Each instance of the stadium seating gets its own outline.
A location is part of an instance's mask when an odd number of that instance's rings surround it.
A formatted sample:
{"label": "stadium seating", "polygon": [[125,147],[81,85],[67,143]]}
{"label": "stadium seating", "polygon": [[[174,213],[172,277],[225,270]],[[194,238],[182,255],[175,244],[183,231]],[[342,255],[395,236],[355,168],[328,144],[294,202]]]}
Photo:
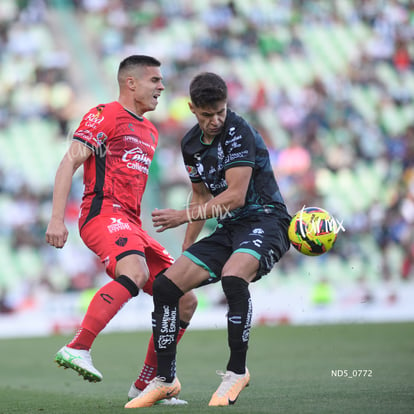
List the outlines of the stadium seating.
{"label": "stadium seating", "polygon": [[[43,227],[47,225],[51,191],[57,166],[68,144],[71,130],[92,102],[116,99],[115,71],[120,59],[130,53],[152,53],[163,61],[166,89],[156,113],[148,115],[163,129],[168,130],[171,119],[181,122],[183,129],[194,121],[180,111],[187,99],[187,84],[192,75],[200,70],[215,70],[236,84],[230,100],[266,134],[274,160],[289,145],[294,134],[312,155],[311,173],[315,176],[315,193],[306,200],[307,205],[316,203],[333,212],[352,232],[338,235],[338,249],[319,259],[305,260],[290,252],[287,258],[286,273],[279,272],[280,277],[308,273],[316,277],[322,260],[326,275],[341,281],[351,276],[356,280],[362,274],[379,282],[383,276],[376,264],[379,258],[378,242],[370,227],[370,210],[376,201],[391,209],[396,186],[402,184],[401,200],[411,197],[408,170],[413,169],[412,160],[406,158],[407,130],[414,125],[414,70],[400,72],[393,64],[392,56],[378,58],[370,52],[369,46],[381,30],[356,7],[358,2],[277,2],[266,0],[234,2],[234,15],[228,1],[204,2],[145,2],[147,9],[134,8],[129,1],[117,1],[117,9],[93,3],[99,9],[88,9],[88,2],[52,1],[35,14],[30,1],[20,8],[11,0],[3,0],[0,6],[0,13],[8,34],[1,56],[0,89],[0,171],[4,178],[0,196],[1,228],[0,235],[0,287],[14,288],[19,281],[43,280],[45,266],[55,270],[59,263],[56,252],[45,252],[37,246],[11,247],[15,230],[4,218],[10,208],[18,208],[17,194],[20,186],[27,185],[37,196],[38,209]],[[178,184],[167,189],[162,182],[152,182],[153,188],[163,188],[163,199],[169,205],[184,205],[187,195],[186,182],[178,166],[170,164],[166,170],[160,162],[159,178],[177,176]],[[282,175],[278,178],[289,196],[288,205],[292,212],[302,207],[301,183],[309,177]],[[397,236],[387,239],[393,271],[397,275],[405,250]],[[77,103],[67,120],[69,127],[63,133],[53,108],[72,102],[73,96]],[[37,81],[39,72],[51,67],[59,71],[59,76],[48,86]],[[351,154],[351,165],[332,166],[331,156],[342,151]],[[160,146],[169,151],[172,158],[180,159],[179,149],[172,147],[161,135]],[[291,110],[296,126],[284,122],[280,113],[283,106]],[[62,37],[71,59],[57,53]],[[413,29],[405,31],[413,60]],[[344,267],[344,253],[358,271],[353,272]],[[401,1],[395,6],[408,13],[407,2]],[[77,176],[74,185],[74,198],[81,185]],[[53,281],[52,285],[67,289],[69,284]],[[260,88],[264,88],[264,104],[259,104]],[[354,222],[357,215],[365,225],[362,229]],[[312,119],[316,124],[317,134],[311,135]],[[386,23],[391,26],[396,24],[385,14]],[[315,108],[309,108],[313,98],[319,103]],[[368,79],[363,79],[363,67],[369,73]],[[74,244],[82,249],[79,239],[74,237]],[[379,13],[382,2],[373,2]],[[371,149],[366,142],[375,135]],[[147,210],[152,207],[149,193]],[[52,15],[56,24],[48,25]],[[46,271],[46,279],[55,277]],[[402,227],[413,223],[402,221]],[[22,42],[22,36],[31,42]]]}

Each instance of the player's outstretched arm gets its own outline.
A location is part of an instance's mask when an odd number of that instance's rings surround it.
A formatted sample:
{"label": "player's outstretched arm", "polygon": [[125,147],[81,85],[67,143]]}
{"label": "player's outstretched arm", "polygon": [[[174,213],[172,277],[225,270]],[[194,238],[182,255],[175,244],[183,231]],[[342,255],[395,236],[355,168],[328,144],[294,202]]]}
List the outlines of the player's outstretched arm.
{"label": "player's outstretched arm", "polygon": [[[205,223],[205,219],[200,218],[198,221],[193,220],[189,221],[187,226],[182,248],[183,251],[190,247],[197,239]],[[196,205],[205,205],[212,197],[212,195],[203,183],[192,183],[192,195],[189,207]],[[186,215],[189,216],[189,214]]]}
{"label": "player's outstretched arm", "polygon": [[[192,188],[193,189],[191,203],[184,210],[168,209],[160,209],[162,210],[155,209],[152,213],[152,218],[154,227],[158,227],[156,231],[158,232],[162,232],[167,229],[176,227],[185,223],[190,223],[201,220],[204,222],[206,218],[204,213],[197,216],[191,214],[195,207],[198,207],[199,203],[204,203],[212,197],[210,193],[205,190],[204,184],[200,183],[193,183]],[[201,231],[202,225],[198,226],[198,232]]]}
{"label": "player's outstretched arm", "polygon": [[[226,174],[227,189],[212,199],[211,194],[206,190],[201,190],[202,186],[205,188],[203,183],[193,184],[193,198],[191,204],[184,210],[164,209],[166,210],[155,210],[152,214],[154,227],[158,227],[157,232],[161,232],[167,229],[176,227],[185,223],[191,223],[205,220],[214,217],[223,217],[231,211],[244,205],[248,187],[252,173],[252,168],[243,166],[229,169]],[[194,235],[196,231],[201,231],[202,226],[193,226],[194,230],[191,230],[192,234],[188,236],[188,240],[195,241]],[[209,194],[208,198],[204,195],[198,200],[194,198],[197,191],[206,195]]]}
{"label": "player's outstretched arm", "polygon": [[53,194],[52,214],[46,232],[45,238],[47,243],[57,248],[62,248],[67,241],[68,231],[65,225],[64,220],[66,206],[72,182],[73,175],[80,165],[91,155],[92,151],[84,145],[74,140],[63,158],[58,168],[55,179]]}

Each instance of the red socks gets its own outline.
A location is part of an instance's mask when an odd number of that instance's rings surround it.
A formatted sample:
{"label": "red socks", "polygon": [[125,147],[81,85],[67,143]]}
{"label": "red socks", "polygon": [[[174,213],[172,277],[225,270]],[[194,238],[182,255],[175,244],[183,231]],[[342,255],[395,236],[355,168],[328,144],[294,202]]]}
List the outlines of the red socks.
{"label": "red socks", "polygon": [[[154,346],[153,336],[151,336],[148,346],[147,352],[143,367],[140,373],[138,378],[135,382],[135,387],[140,390],[143,390],[147,386],[148,382],[152,380],[156,376],[157,370],[157,357]],[[185,333],[185,328],[180,328],[178,333],[177,340],[177,344]]]}
{"label": "red socks", "polygon": [[79,349],[89,350],[95,338],[105,327],[108,323],[117,313],[128,300],[133,296],[127,288],[117,281],[113,280],[104,286],[95,294],[90,303],[79,330],[73,339],[68,345],[68,347]]}

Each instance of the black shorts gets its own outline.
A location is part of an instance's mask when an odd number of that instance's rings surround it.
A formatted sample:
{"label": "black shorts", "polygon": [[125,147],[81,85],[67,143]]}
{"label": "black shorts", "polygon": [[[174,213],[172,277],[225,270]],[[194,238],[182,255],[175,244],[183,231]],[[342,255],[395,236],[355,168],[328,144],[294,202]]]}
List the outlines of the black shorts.
{"label": "black shorts", "polygon": [[232,254],[236,252],[242,252],[250,254],[259,260],[259,268],[256,276],[253,282],[259,279],[265,274],[269,273],[274,266],[289,249],[290,245],[288,237],[288,227],[291,220],[287,217],[281,217],[276,213],[262,213],[237,220],[225,222],[224,224],[219,223],[216,229],[211,235],[204,238],[194,244],[182,254],[188,257],[195,263],[208,271],[210,275],[209,279],[202,283],[202,285],[213,283],[220,280],[223,267]]}

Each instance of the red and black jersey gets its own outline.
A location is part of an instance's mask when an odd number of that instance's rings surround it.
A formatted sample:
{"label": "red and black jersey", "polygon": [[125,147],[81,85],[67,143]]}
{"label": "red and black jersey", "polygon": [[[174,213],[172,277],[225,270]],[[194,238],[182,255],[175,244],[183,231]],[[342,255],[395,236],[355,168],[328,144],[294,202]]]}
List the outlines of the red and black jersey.
{"label": "red and black jersey", "polygon": [[93,155],[84,162],[84,192],[81,206],[80,227],[100,213],[123,212],[133,221],[141,225],[140,214],[142,197],[147,183],[149,169],[158,141],[158,133],[154,125],[144,117],[140,117],[125,109],[120,103],[116,102],[100,105],[87,112],[74,134],[73,139],[82,143],[93,151]]}

